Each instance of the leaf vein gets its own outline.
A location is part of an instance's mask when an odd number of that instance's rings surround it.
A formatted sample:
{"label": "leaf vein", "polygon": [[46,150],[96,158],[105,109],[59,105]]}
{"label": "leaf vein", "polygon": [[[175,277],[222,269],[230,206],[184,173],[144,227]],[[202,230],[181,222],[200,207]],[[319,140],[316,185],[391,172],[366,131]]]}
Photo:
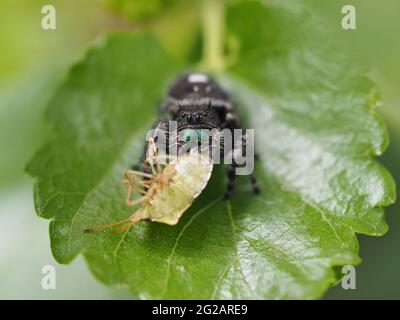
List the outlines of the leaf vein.
{"label": "leaf vein", "polygon": [[163,289],[161,296],[164,296],[167,290],[170,276],[171,262],[174,255],[180,239],[187,228],[199,215],[214,205],[217,201],[221,199],[221,197],[218,197],[212,201],[207,205],[197,211],[190,219],[181,230],[178,235],[176,239],[173,247],[169,256],[167,260],[167,265]]}

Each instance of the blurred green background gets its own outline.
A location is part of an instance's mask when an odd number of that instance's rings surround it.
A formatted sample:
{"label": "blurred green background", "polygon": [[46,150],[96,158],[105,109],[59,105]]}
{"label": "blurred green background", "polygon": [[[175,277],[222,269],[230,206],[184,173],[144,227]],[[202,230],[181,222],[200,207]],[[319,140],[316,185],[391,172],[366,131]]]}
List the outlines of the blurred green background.
{"label": "blurred green background", "polygon": [[[36,217],[33,206],[32,181],[23,172],[25,164],[39,146],[51,136],[51,131],[46,125],[43,114],[47,101],[64,76],[70,64],[79,59],[84,53],[86,48],[102,34],[113,29],[133,29],[145,24],[157,33],[168,50],[178,58],[187,56],[198,29],[196,17],[187,1],[174,11],[169,9],[172,0],[132,0],[132,6],[125,7],[126,18],[120,18],[114,11],[124,1],[104,0],[54,0],[50,1],[28,0],[0,0],[0,148],[1,152],[0,161],[0,298],[31,298],[35,299],[86,298],[90,299],[107,298],[130,298],[125,288],[107,288],[96,281],[89,273],[82,258],[78,258],[69,266],[58,265],[51,256],[48,234],[48,221]],[[269,2],[300,10],[305,8],[336,31],[339,42],[338,50],[369,66],[371,71],[369,75],[380,88],[384,104],[379,111],[386,121],[391,140],[388,150],[380,159],[390,170],[399,185],[400,179],[400,48],[399,34],[400,30],[400,2],[396,0],[354,0],[350,1],[332,0],[270,0]],[[400,241],[400,205],[397,204],[386,209],[390,230],[384,237],[378,238],[359,236],[362,264],[357,267],[357,290],[343,290],[340,285],[329,290],[325,299],[356,299],[360,298],[400,299],[400,254],[398,248]],[[342,30],[341,25],[341,9],[344,4],[353,4],[357,11],[357,30]],[[41,8],[49,3],[57,8],[57,30],[43,30],[41,26]],[[49,264],[54,265],[57,272],[57,290],[43,290],[41,286],[41,268]],[[143,6],[143,14],[138,16],[131,14],[134,6]],[[163,15],[153,21],[146,19],[158,10]]]}

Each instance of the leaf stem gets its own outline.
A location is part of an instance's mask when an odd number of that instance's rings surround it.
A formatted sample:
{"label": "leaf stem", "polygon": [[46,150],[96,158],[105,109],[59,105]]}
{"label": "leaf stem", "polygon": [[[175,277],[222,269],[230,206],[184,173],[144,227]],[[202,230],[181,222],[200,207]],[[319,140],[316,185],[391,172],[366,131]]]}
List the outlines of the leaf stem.
{"label": "leaf stem", "polygon": [[215,73],[221,72],[224,68],[224,29],[225,25],[224,12],[224,0],[202,0],[201,5],[201,19],[202,27],[203,47],[201,67],[208,71],[217,72]]}

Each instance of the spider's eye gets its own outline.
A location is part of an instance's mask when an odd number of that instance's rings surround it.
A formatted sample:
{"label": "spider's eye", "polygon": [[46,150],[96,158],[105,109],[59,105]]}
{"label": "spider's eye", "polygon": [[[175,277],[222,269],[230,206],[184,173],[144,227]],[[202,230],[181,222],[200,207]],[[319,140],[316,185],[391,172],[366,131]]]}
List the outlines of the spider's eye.
{"label": "spider's eye", "polygon": [[195,122],[199,123],[201,120],[202,116],[200,114],[196,114],[195,117]]}

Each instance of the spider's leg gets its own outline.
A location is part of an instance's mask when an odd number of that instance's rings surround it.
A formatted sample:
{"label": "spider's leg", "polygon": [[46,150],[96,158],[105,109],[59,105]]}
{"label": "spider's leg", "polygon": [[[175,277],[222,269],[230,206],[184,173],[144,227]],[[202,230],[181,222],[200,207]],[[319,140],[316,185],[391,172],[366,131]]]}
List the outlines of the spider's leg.
{"label": "spider's leg", "polygon": [[236,179],[235,166],[236,165],[232,164],[228,166],[227,171],[227,175],[228,179],[227,188],[225,192],[224,197],[226,200],[231,198],[233,194],[236,184]]}
{"label": "spider's leg", "polygon": [[[253,171],[249,176],[251,184],[253,191],[255,194],[259,194],[261,191],[259,184],[258,184],[255,172]],[[243,151],[246,152],[247,148],[247,139],[245,134],[242,139],[242,141]],[[258,155],[256,154],[254,154],[254,161],[258,159]]]}
{"label": "spider's leg", "polygon": [[[226,115],[225,121],[222,125],[222,127],[231,129],[232,131],[235,129],[243,129],[241,125],[239,120],[233,112],[228,112]],[[232,194],[234,189],[236,177],[235,174],[235,169],[237,166],[233,161],[233,163],[228,170],[228,185],[227,190],[225,194],[225,198],[229,198]],[[260,194],[261,190],[258,184],[255,172],[252,172],[249,176],[253,191],[256,194]],[[247,146],[247,140],[246,135],[243,135],[241,144],[242,152],[246,152]],[[258,159],[258,155],[254,153],[254,160]]]}
{"label": "spider's leg", "polygon": [[254,172],[253,173],[249,175],[253,191],[255,194],[259,194],[261,191],[259,184],[258,184],[256,176]]}
{"label": "spider's leg", "polygon": [[241,129],[242,127],[238,118],[232,111],[230,111],[226,113],[224,121],[221,125],[221,128],[236,129]]}
{"label": "spider's leg", "polygon": [[171,117],[174,118],[178,112],[180,108],[180,104],[179,100],[171,97],[167,97],[166,99],[159,104],[158,110],[159,114],[164,115],[166,114]]}

